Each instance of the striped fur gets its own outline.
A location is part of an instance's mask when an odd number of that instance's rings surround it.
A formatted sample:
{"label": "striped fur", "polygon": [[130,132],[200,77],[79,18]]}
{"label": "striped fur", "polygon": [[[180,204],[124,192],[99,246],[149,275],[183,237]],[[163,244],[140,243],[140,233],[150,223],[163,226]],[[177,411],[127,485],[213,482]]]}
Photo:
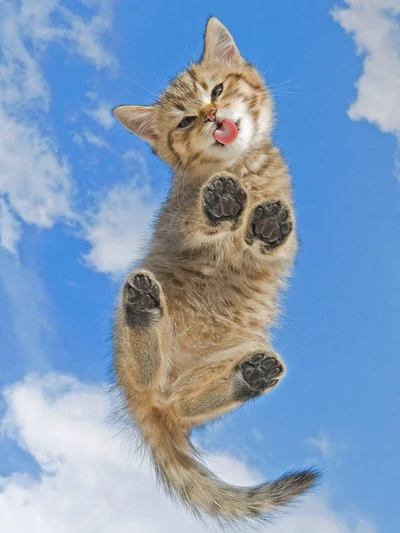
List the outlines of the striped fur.
{"label": "striped fur", "polygon": [[[206,28],[204,53],[200,61],[175,78],[153,107],[120,106],[113,112],[123,125],[150,143],[155,153],[174,170],[170,192],[158,219],[149,251],[137,270],[129,274],[122,291],[115,324],[115,376],[124,394],[129,412],[148,445],[158,473],[166,488],[187,504],[193,511],[224,519],[242,519],[260,517],[289,502],[312,486],[318,474],[311,470],[288,474],[275,481],[250,488],[233,487],[219,480],[203,466],[188,437],[192,429],[236,408],[247,399],[248,385],[244,380],[243,367],[253,354],[261,354],[280,368],[277,378],[269,381],[265,393],[275,387],[284,375],[284,364],[273,349],[266,329],[273,323],[278,311],[278,297],[292,266],[297,247],[294,211],[289,173],[278,149],[272,145],[270,134],[274,123],[272,100],[264,81],[255,68],[241,57],[230,34],[220,22],[211,17]],[[229,219],[213,225],[204,210],[204,193],[220,173],[232,177],[245,192],[246,202],[234,225]],[[271,249],[253,235],[256,207],[280,202],[290,220],[291,231],[279,246]],[[238,137],[233,144],[221,146],[213,137],[215,124],[205,120],[212,109],[219,121],[230,119],[240,127]],[[211,98],[212,89],[219,84],[224,84],[221,96]],[[186,116],[194,117],[188,127],[178,127]],[[138,289],[140,282],[144,288],[144,297]]]}

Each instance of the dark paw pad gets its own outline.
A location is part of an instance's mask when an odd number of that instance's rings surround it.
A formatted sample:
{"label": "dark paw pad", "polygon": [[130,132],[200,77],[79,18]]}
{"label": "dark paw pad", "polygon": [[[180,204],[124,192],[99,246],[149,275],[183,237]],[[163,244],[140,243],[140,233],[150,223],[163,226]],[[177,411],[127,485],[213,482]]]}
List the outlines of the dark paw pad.
{"label": "dark paw pad", "polygon": [[262,241],[267,249],[272,249],[277,247],[283,243],[291,232],[293,225],[291,221],[289,210],[279,201],[263,204],[255,208],[251,222],[250,229],[247,241],[251,244],[255,238]]}
{"label": "dark paw pad", "polygon": [[145,274],[137,274],[128,278],[125,284],[124,292],[127,321],[136,326],[147,326],[151,318],[151,312],[154,310],[160,309],[160,291],[158,285],[154,282]]}
{"label": "dark paw pad", "polygon": [[237,369],[242,379],[242,382],[238,390],[238,395],[242,399],[255,397],[277,384],[279,378],[283,373],[283,367],[280,361],[270,354],[258,353],[252,356],[238,365]]}
{"label": "dark paw pad", "polygon": [[246,193],[240,186],[236,180],[228,175],[221,175],[213,179],[203,190],[203,200],[204,210],[210,223],[215,226],[223,221],[228,220],[236,223],[243,211],[246,201]]}

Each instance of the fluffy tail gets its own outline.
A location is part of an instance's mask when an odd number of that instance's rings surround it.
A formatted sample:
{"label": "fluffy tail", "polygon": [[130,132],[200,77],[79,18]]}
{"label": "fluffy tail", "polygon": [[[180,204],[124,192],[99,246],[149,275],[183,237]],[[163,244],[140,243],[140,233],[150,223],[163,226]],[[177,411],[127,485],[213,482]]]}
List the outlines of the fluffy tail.
{"label": "fluffy tail", "polygon": [[212,516],[224,519],[238,519],[259,518],[279,507],[289,503],[295,498],[311,488],[318,478],[318,473],[312,469],[289,473],[276,480],[252,487],[236,487],[222,481],[200,463],[195,457],[198,453],[181,429],[171,427],[161,413],[154,412],[149,416],[143,417],[140,428],[150,448],[157,472],[169,493],[179,497],[195,514],[205,512]]}

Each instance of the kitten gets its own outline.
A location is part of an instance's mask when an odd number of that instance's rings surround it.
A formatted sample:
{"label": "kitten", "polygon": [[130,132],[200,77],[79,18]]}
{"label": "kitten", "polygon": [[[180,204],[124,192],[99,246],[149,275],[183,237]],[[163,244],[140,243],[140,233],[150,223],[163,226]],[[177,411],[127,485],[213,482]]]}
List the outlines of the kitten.
{"label": "kitten", "polygon": [[150,250],[138,269],[129,274],[122,290],[115,326],[115,374],[132,418],[148,445],[158,474],[168,490],[180,497],[193,511],[227,519],[259,517],[289,502],[312,486],[319,474],[311,469],[287,474],[275,481],[250,488],[235,487],[219,480],[196,459],[196,451],[188,439],[191,430],[276,387],[286,372],[284,364],[272,347],[265,331],[276,315],[278,294],[292,265],[297,246],[290,177],[279,150],[272,145],[270,135],[274,120],[271,97],[256,69],[241,57],[229,32],[217,19],[211,18],[207,23],[203,58],[174,79],[153,106],[119,106],[114,111],[116,118],[128,129],[147,141],[158,156],[173,168],[174,173],[171,189],[158,219]]}

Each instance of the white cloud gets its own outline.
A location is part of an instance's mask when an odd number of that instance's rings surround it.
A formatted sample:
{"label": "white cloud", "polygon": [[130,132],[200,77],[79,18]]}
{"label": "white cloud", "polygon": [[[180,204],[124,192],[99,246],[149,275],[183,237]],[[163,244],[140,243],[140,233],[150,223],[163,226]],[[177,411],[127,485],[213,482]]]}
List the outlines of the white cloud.
{"label": "white cloud", "polygon": [[270,528],[265,527],[265,533],[377,533],[378,531],[371,521],[371,520],[363,516],[356,510],[351,509],[340,514],[334,511],[329,505],[329,501],[327,495],[323,496],[313,496],[306,499],[300,504],[296,513],[291,516],[284,516],[276,520],[276,525]]}
{"label": "white cloud", "polygon": [[336,438],[334,438],[330,435],[325,430],[321,430],[316,437],[309,437],[306,441],[310,448],[317,451],[323,458],[329,461],[337,459],[342,452],[346,451],[350,447],[344,441]]}
{"label": "white cloud", "polygon": [[[158,533],[162,531],[178,533],[199,533],[206,530],[190,516],[171,503],[161,492],[155,483],[146,463],[140,465],[138,460],[130,451],[123,436],[112,428],[108,414],[106,393],[103,387],[81,383],[73,377],[53,373],[42,377],[32,376],[7,388],[4,394],[6,410],[2,424],[2,435],[10,438],[35,459],[39,467],[39,475],[15,474],[0,479],[0,514],[2,518],[2,533],[86,533],[91,530],[100,533],[114,531],[122,532]],[[330,508],[328,497],[321,491],[319,495],[309,496],[289,515],[277,516],[275,525],[266,525],[262,530],[266,533],[377,533],[369,520],[354,511],[340,515]],[[261,475],[250,470],[246,465],[224,454],[210,456],[210,466],[221,474],[224,479],[236,483],[253,483],[261,480]]]}
{"label": "white cloud", "polygon": [[109,148],[105,140],[101,137],[95,134],[89,130],[85,130],[81,133],[76,133],[73,137],[74,142],[76,142],[79,146],[84,147],[84,140],[89,144],[96,146],[98,148]]}
{"label": "white cloud", "polygon": [[73,51],[87,60],[93,63],[98,69],[103,68],[116,69],[117,63],[114,57],[101,42],[104,34],[110,30],[112,26],[112,3],[108,0],[93,0],[85,4],[91,5],[99,11],[89,19],[76,15],[64,7],[60,11],[64,16],[66,21],[69,26],[65,31],[59,30],[58,34],[61,38],[66,40]]}
{"label": "white cloud", "polygon": [[327,456],[331,455],[333,449],[333,445],[331,440],[325,432],[321,431],[316,437],[309,437],[306,442],[313,448],[317,449],[323,456]]}
{"label": "white cloud", "polygon": [[43,372],[48,371],[55,352],[58,348],[56,321],[56,314],[48,294],[47,290],[39,276],[30,268],[15,260],[13,256],[0,249],[0,283],[3,295],[1,305],[4,316],[3,320],[9,330],[11,342],[6,343],[9,353],[0,354],[7,359],[7,372],[36,369]]}
{"label": "white cloud", "polygon": [[[67,160],[60,152],[51,129],[44,131],[43,119],[50,106],[50,89],[41,69],[40,60],[47,47],[52,43],[58,43],[72,53],[78,54],[97,68],[114,68],[117,62],[102,42],[105,34],[112,26],[112,2],[108,0],[86,0],[84,4],[91,14],[87,16],[78,15],[66,8],[60,0],[44,0],[40,2],[5,0],[0,5],[0,131],[2,138],[0,149],[0,196],[2,204],[2,218],[0,226],[0,244],[16,254],[18,240],[21,235],[21,221],[43,228],[50,228],[57,220],[69,220],[74,218],[71,206],[73,183],[70,167]],[[99,141],[91,137],[92,142]]]}
{"label": "white cloud", "polygon": [[5,12],[12,16],[14,20],[14,26],[23,40],[30,40],[34,48],[42,51],[49,43],[58,42],[71,53],[80,56],[98,68],[105,68],[114,69],[118,65],[115,58],[103,42],[104,36],[112,29],[113,17],[112,0],[83,0],[81,10],[89,13],[88,15],[78,14],[67,8],[64,1],[58,0],[41,0],[41,2],[34,3],[29,0],[23,0],[18,3],[14,0],[4,0]]}
{"label": "white cloud", "polygon": [[59,156],[54,142],[47,136],[43,135],[35,124],[23,123],[4,113],[0,107],[0,131],[3,132],[0,147],[0,193],[4,198],[3,202],[9,204],[20,219],[29,224],[33,224],[43,228],[50,228],[59,218],[70,218],[72,214],[70,206],[70,199],[73,187],[71,177],[70,168],[65,158]]}
{"label": "white cloud", "polygon": [[150,224],[158,204],[149,185],[149,178],[147,168],[143,158],[138,152],[130,151],[124,156],[128,166],[134,165],[132,169],[133,177],[129,182],[116,185],[107,191],[99,201],[95,209],[87,214],[83,223],[84,229],[84,237],[92,247],[85,257],[88,264],[100,272],[115,275],[122,273],[139,257]]}
{"label": "white cloud", "polygon": [[0,245],[10,252],[16,255],[17,251],[16,245],[20,238],[21,232],[21,224],[16,218],[11,211],[9,207],[4,200],[0,198]]}
{"label": "white cloud", "polygon": [[47,110],[50,102],[50,91],[40,66],[40,60],[47,47],[51,44],[57,43],[71,52],[83,58],[98,68],[107,68],[114,69],[117,65],[117,61],[102,41],[105,35],[112,28],[112,0],[87,0],[83,2],[94,11],[91,16],[85,17],[74,13],[65,7],[61,0],[44,0],[40,2],[5,0],[0,5],[0,44],[3,57],[0,66],[1,105],[11,107],[15,111],[22,108],[31,107],[35,101],[41,109]]}
{"label": "white cloud", "polygon": [[108,129],[112,127],[116,122],[116,121],[111,112],[112,108],[112,104],[109,102],[102,99],[99,99],[97,94],[93,92],[88,92],[87,95],[91,102],[90,106],[85,108],[85,113],[95,121],[103,127]]}
{"label": "white cloud", "polygon": [[357,97],[348,110],[349,117],[353,120],[365,119],[375,124],[384,132],[393,133],[400,140],[400,0],[345,0],[347,8],[336,8],[332,13],[334,18],[348,32],[352,34],[359,54],[365,55],[362,74],[356,84],[357,90]]}

